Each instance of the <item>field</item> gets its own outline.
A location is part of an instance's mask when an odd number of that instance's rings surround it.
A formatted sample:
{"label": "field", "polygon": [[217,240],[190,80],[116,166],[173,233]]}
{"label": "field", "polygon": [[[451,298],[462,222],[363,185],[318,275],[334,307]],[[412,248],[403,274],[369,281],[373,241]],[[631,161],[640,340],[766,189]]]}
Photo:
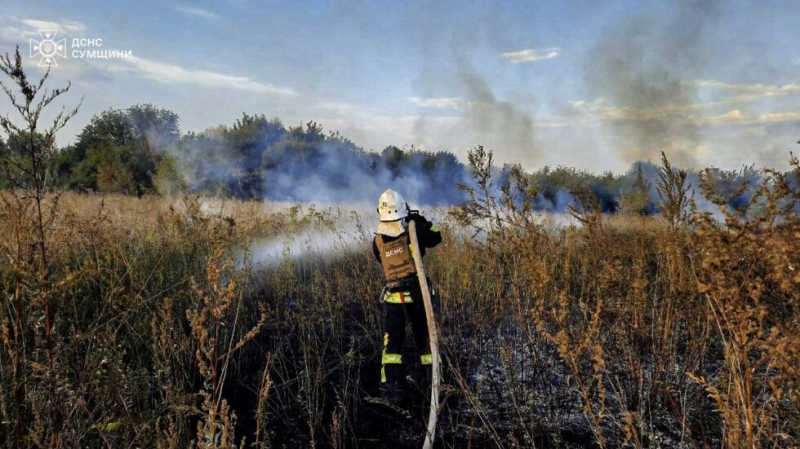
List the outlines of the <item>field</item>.
{"label": "field", "polygon": [[[377,394],[382,336],[381,271],[370,250],[376,216],[347,208],[180,197],[48,194],[39,201],[19,191],[3,191],[0,212],[2,305],[0,375],[0,440],[4,447],[331,447],[420,446],[424,435],[424,393],[417,394],[410,421],[365,400]],[[753,200],[761,205],[756,215],[729,211],[725,224],[680,198],[680,180],[665,171],[662,214],[601,214],[588,201],[568,215],[542,215],[525,206],[526,186],[519,182],[506,189],[474,189],[470,202],[458,208],[424,210],[441,227],[445,240],[425,260],[439,294],[445,380],[437,446],[454,447],[796,447],[800,436],[800,325],[800,225],[788,202],[798,197],[781,173],[773,173]]]}
{"label": "field", "polygon": [[[97,172],[77,170],[79,176],[94,174],[97,188],[137,195],[78,193],[57,183],[65,153],[55,148],[55,135],[78,110],[61,112],[48,130],[38,126],[41,111],[66,89],[41,92],[46,76],[36,85],[27,80],[18,50],[14,59],[0,57],[0,67],[20,89],[21,98],[6,90],[25,126],[0,115],[0,126],[10,139],[0,153],[4,176],[0,198],[0,444],[4,447],[210,448],[215,447],[418,447],[424,438],[425,388],[412,391],[408,415],[370,400],[378,394],[382,339],[381,271],[369,245],[377,222],[372,207],[241,201],[154,191],[155,152],[144,135],[117,147],[119,160],[97,160]],[[445,241],[426,256],[426,267],[438,292],[444,381],[437,447],[690,448],[797,447],[800,434],[800,221],[798,215],[800,164],[792,157],[790,172],[749,170],[741,187],[712,169],[700,172],[690,190],[687,171],[673,168],[663,153],[655,187],[647,183],[640,164],[635,183],[615,200],[607,188],[586,182],[574,184],[566,213],[543,214],[539,182],[517,166],[494,168],[491,153],[479,147],[469,153],[470,182],[450,186],[450,177],[427,173],[437,187],[464,191],[467,201],[444,208],[422,208],[439,225]],[[317,125],[289,130],[289,139],[273,149],[285,154],[315,155],[332,143],[346,144],[337,134],[325,139]],[[258,120],[245,116],[231,132],[234,137]],[[122,176],[122,161],[136,162],[138,176]],[[260,179],[244,191],[260,195],[271,179]],[[159,179],[178,174],[176,167],[162,164]],[[217,187],[210,190],[226,198],[237,191]],[[147,107],[130,110],[177,117]],[[435,156],[422,165],[437,168]],[[382,159],[356,152],[376,164]],[[575,177],[577,170],[556,170]],[[108,146],[94,148],[107,156]],[[338,186],[348,177],[335,175]]]}

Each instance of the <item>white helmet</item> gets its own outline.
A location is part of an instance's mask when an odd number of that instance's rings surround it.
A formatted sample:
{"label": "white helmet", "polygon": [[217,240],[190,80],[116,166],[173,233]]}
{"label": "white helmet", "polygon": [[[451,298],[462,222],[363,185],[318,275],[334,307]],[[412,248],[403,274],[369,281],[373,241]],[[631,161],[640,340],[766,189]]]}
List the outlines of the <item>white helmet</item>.
{"label": "white helmet", "polygon": [[388,189],[380,195],[378,207],[379,218],[381,222],[388,222],[397,221],[406,217],[408,213],[408,205],[401,195],[398,192]]}

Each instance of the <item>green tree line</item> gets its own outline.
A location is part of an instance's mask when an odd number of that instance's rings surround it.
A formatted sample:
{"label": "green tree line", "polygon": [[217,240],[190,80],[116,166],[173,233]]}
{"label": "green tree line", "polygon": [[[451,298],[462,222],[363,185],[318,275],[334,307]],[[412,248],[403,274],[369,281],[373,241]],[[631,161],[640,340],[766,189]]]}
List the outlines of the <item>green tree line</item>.
{"label": "green tree line", "polygon": [[[338,132],[328,131],[314,121],[288,127],[278,118],[267,119],[263,114],[244,114],[231,125],[219,125],[200,132],[181,133],[178,113],[150,104],[136,104],[125,109],[109,109],[93,116],[71,144],[55,149],[51,162],[55,187],[82,192],[118,193],[132,195],[193,193],[225,197],[298,201],[336,201],[363,200],[376,197],[386,185],[409,190],[409,196],[428,204],[460,204],[466,198],[458,185],[471,183],[469,169],[451,153],[388,146],[380,152],[366,151]],[[526,173],[519,167],[506,166],[497,168],[500,189],[514,169],[524,174],[533,190],[534,210],[564,212],[580,196],[591,195],[603,212],[615,212],[620,209],[635,210],[641,213],[657,213],[659,165],[649,161],[638,161],[625,174],[595,173],[570,167],[543,167]],[[763,174],[752,166],[732,171],[713,169],[722,190],[731,195],[731,205],[747,204],[748,191],[736,192],[742,181],[754,189]],[[10,134],[0,141],[0,149],[12,160],[18,159],[24,164],[25,145],[41,145],[43,136],[21,136]],[[10,188],[14,168],[0,172],[0,188]],[[697,175],[689,169],[686,184],[697,187]]]}

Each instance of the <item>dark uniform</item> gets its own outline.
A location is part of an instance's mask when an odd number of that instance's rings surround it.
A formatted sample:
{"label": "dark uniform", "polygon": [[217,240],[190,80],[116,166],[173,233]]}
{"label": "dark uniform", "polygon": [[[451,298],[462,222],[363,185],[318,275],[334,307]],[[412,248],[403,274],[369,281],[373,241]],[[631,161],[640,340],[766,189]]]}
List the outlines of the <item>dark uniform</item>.
{"label": "dark uniform", "polygon": [[[386,305],[384,347],[382,356],[381,389],[384,394],[397,397],[403,393],[404,368],[402,354],[406,330],[406,317],[410,321],[415,342],[421,365],[432,365],[426,315],[421,290],[413,260],[415,256],[411,247],[409,232],[407,231],[395,237],[377,234],[373,241],[373,253],[383,267],[387,283],[382,300]],[[433,248],[442,241],[440,231],[421,215],[411,214],[405,220],[415,220],[420,251],[420,256],[424,258],[426,248]]]}

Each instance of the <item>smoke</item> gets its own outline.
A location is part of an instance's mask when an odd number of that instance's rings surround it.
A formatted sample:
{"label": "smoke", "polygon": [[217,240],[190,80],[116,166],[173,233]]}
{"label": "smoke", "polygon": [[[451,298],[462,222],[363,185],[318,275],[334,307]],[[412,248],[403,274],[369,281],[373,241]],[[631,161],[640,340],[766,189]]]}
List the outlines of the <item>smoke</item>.
{"label": "smoke", "polygon": [[660,151],[665,151],[672,162],[681,167],[698,167],[697,151],[702,148],[703,139],[698,125],[691,115],[698,98],[697,88],[691,83],[710,59],[711,53],[705,32],[718,18],[717,0],[689,0],[669,3],[676,8],[671,14],[658,18],[641,16],[629,18],[606,29],[585,60],[583,74],[590,94],[601,101],[600,118],[608,123],[615,137],[614,150],[622,160],[631,163],[637,160],[658,159]]}
{"label": "smoke", "polygon": [[295,234],[277,236],[255,243],[250,250],[249,259],[254,268],[273,268],[281,265],[288,260],[318,260],[362,249],[368,245],[368,240],[363,228],[348,220],[340,220],[335,223],[336,227],[323,228],[316,226],[310,227]]}
{"label": "smoke", "polygon": [[[355,205],[373,215],[376,200],[386,187],[399,191],[413,207],[462,205],[469,198],[457,185],[474,185],[470,169],[449,153],[434,153],[388,147],[380,154],[365,152],[348,140],[335,134],[323,135],[320,126],[312,123],[305,128],[285,128],[277,120],[269,121],[257,117],[230,128],[217,128],[203,134],[185,136],[175,153],[184,172],[186,184],[199,193],[295,203],[316,204]],[[659,194],[657,190],[661,167],[650,162],[637,162],[625,176],[599,175],[567,167],[548,168],[526,175],[536,194],[531,198],[521,196],[514,201],[531,201],[535,211],[565,213],[571,205],[577,205],[576,194],[590,194],[597,200],[596,206],[603,212],[614,213],[619,209],[620,203],[635,187],[638,168],[649,185],[650,203],[636,207],[649,213],[658,213]],[[735,210],[745,208],[765,173],[750,166],[738,171],[712,170],[720,194],[729,200],[729,207]],[[273,260],[287,247],[291,252],[308,251],[328,236],[313,234],[304,241],[276,241],[264,242],[261,250]],[[700,209],[718,212],[718,208],[701,196],[697,173],[689,169],[687,184]],[[511,166],[493,169],[493,188],[490,193],[497,199],[501,196],[500,187],[511,180]],[[732,195],[742,181],[749,186],[742,194]]]}
{"label": "smoke", "polygon": [[288,201],[337,203],[358,201],[375,202],[380,194],[387,188],[397,190],[409,200],[425,204],[454,204],[463,200],[463,193],[456,188],[457,183],[468,182],[469,172],[452,155],[424,153],[417,151],[404,151],[390,146],[380,155],[363,153],[354,148],[334,142],[322,142],[311,151],[312,155],[309,159],[280,156],[262,173],[266,184],[266,198]]}
{"label": "smoke", "polygon": [[490,88],[488,84],[472,66],[463,55],[457,55],[458,69],[458,78],[466,89],[468,108],[466,117],[458,126],[462,132],[474,134],[480,143],[503,154],[504,158],[517,161],[524,160],[529,166],[533,166],[540,159],[541,155],[535,144],[534,122],[531,116],[518,108],[510,102],[499,100]]}
{"label": "smoke", "polygon": [[[498,74],[497,70],[513,65],[500,55],[516,44],[508,31],[504,14],[513,14],[515,8],[508,8],[501,4],[471,5],[481,11],[480,19],[472,24],[473,16],[460,18],[458,8],[446,14],[452,22],[445,27],[433,26],[418,30],[422,37],[419,52],[422,61],[420,70],[412,85],[415,90],[414,102],[422,110],[412,129],[414,139],[421,142],[433,140],[450,142],[459,155],[466,156],[466,150],[481,145],[496,152],[505,162],[523,163],[528,167],[534,167],[542,158],[541,150],[537,145],[537,136],[533,112],[535,93],[531,90],[504,91],[506,84],[488,77],[488,73]],[[511,71],[519,76],[520,70]],[[488,63],[498,67],[488,67]]]}
{"label": "smoke", "polygon": [[[758,214],[763,212],[765,198],[753,198],[768,180],[767,173],[762,169],[757,169],[752,165],[743,167],[738,170],[725,170],[712,167],[703,171],[709,180],[714,196],[722,200],[727,210],[733,212],[743,218],[750,214]],[[663,199],[658,189],[662,168],[661,166],[650,162],[636,162],[622,180],[623,188],[631,189],[635,185],[637,173],[641,169],[643,179],[649,187],[650,202],[645,210],[649,214],[656,214],[660,213],[658,206]],[[685,187],[688,195],[693,200],[698,211],[703,212],[710,212],[717,221],[724,222],[725,217],[720,206],[716,204],[706,197],[700,183],[700,173],[694,170],[688,169],[686,173]],[[793,173],[787,172],[787,180],[791,186],[794,177]]]}
{"label": "smoke", "polygon": [[575,199],[573,195],[564,188],[558,188],[552,198],[548,198],[545,194],[538,192],[534,200],[534,209],[538,211],[556,213],[565,213],[570,205],[575,205]]}
{"label": "smoke", "polygon": [[285,128],[276,120],[268,121],[261,117],[245,118],[233,127],[193,136],[183,139],[180,150],[176,152],[187,184],[195,191],[249,199],[253,198],[304,203],[374,203],[385,189],[391,188],[400,192],[410,201],[417,204],[448,205],[461,203],[466,197],[457,184],[470,182],[470,171],[450,153],[432,153],[388,147],[380,154],[366,152],[348,140],[335,134],[323,135],[321,126],[311,122],[304,128]]}

